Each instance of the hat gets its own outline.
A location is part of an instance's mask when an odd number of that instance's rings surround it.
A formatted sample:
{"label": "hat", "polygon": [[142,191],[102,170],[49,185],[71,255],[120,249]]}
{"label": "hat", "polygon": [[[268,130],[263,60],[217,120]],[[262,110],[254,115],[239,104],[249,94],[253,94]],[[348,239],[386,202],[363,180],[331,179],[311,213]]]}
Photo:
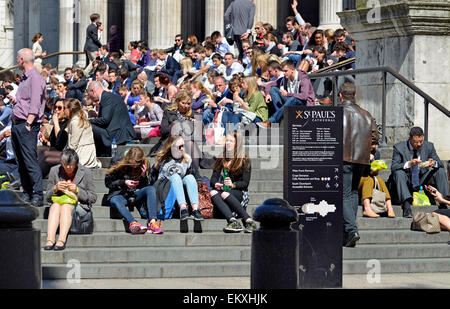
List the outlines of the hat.
{"label": "hat", "polygon": [[373,172],[377,172],[381,170],[388,169],[388,167],[384,161],[382,160],[376,160],[371,163],[371,171]]}

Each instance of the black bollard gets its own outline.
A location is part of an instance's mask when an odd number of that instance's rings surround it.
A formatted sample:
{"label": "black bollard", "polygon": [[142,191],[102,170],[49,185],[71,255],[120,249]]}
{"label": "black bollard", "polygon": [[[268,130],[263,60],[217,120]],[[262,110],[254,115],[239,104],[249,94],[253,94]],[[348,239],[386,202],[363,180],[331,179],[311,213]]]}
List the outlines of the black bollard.
{"label": "black bollard", "polygon": [[0,289],[40,289],[42,285],[42,277],[40,249],[40,231],[33,229],[32,221],[36,219],[39,213],[37,209],[29,204],[24,202],[19,193],[5,190],[0,190]]}
{"label": "black bollard", "polygon": [[256,209],[253,217],[255,221],[260,222],[260,228],[252,233],[251,266],[251,289],[297,289],[299,280],[299,252],[298,248],[299,240],[299,235],[297,231],[291,229],[291,224],[298,221],[298,213],[287,201],[280,199],[269,199]]}

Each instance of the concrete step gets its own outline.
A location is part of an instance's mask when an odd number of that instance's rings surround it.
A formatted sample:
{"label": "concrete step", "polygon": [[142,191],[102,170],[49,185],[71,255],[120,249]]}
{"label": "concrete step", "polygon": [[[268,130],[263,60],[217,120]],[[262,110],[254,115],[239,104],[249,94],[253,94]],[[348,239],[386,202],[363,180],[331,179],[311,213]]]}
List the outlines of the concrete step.
{"label": "concrete step", "polygon": [[382,245],[359,245],[359,242],[355,248],[344,248],[344,253],[343,257],[346,261],[350,260],[367,259],[365,260],[374,259],[412,259],[435,258],[450,258],[450,245],[446,243],[428,244],[414,244],[400,245],[396,244]]}
{"label": "concrete step", "polygon": [[[238,234],[226,234],[222,232],[212,232],[196,234],[190,228],[190,233],[184,234],[177,232],[166,232],[161,235],[148,234],[138,235],[133,235],[123,232],[96,233],[92,235],[69,235],[67,243],[68,248],[93,248],[112,247],[117,248],[142,247],[214,247],[218,248],[224,246],[251,246],[251,234],[240,233]],[[41,243],[44,245],[46,241],[46,234],[41,233]]]}
{"label": "concrete step", "polygon": [[[250,192],[265,192],[278,193],[283,192],[283,180],[273,180],[269,181],[265,180],[254,180],[250,182],[249,189]],[[97,193],[108,193],[109,191],[105,184],[104,180],[94,180],[94,183]],[[44,188],[47,188],[48,180],[44,179],[43,184]]]}
{"label": "concrete step", "polygon": [[[256,168],[252,165],[251,181],[258,180],[283,180],[283,168],[280,164],[280,168]],[[100,169],[96,169],[92,170],[92,173],[94,181],[104,181],[106,169],[102,168]],[[199,172],[202,177],[204,176],[210,178],[212,175],[212,169],[200,169]],[[278,164],[276,160],[274,160],[274,164]]]}
{"label": "concrete step", "polygon": [[66,264],[71,260],[76,260],[83,264],[88,263],[102,264],[121,263],[184,263],[204,261],[208,263],[251,261],[251,249],[247,246],[234,246],[230,247],[226,246],[220,247],[195,247],[191,248],[181,247],[173,247],[167,248],[155,247],[143,248],[139,247],[133,248],[90,248],[89,250],[80,248],[67,249],[61,254],[56,254],[50,251],[43,251],[41,256],[42,260],[46,265],[55,264]]}
{"label": "concrete step", "polygon": [[[250,262],[227,262],[209,263],[202,260],[201,262],[189,263],[158,263],[154,264],[144,263],[140,263],[84,264],[80,264],[80,279],[124,279],[159,278],[178,278],[201,277],[246,277],[250,276]],[[52,265],[42,265],[42,276],[44,280],[67,279],[70,274],[72,264],[56,264]]]}
{"label": "concrete step", "polygon": [[[424,259],[391,259],[383,260],[385,259],[378,260],[380,263],[380,267],[381,281],[383,274],[408,273],[425,273],[446,272],[450,272],[450,258],[426,258]],[[375,268],[369,264],[368,266],[368,260],[365,259],[361,260],[345,260],[343,263],[343,274],[368,274],[371,269]],[[421,283],[417,283],[419,287]]]}

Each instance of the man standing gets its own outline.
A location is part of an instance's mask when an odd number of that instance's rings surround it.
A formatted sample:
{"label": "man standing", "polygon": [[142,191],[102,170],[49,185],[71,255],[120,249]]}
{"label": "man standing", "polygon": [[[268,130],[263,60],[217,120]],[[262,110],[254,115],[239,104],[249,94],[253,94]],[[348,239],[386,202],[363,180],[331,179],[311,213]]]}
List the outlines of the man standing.
{"label": "man standing", "polygon": [[255,14],[255,4],[250,0],[234,0],[230,5],[227,10],[225,14],[225,24],[232,22],[233,28],[234,40],[236,43],[239,51],[239,55],[238,59],[241,63],[245,52],[242,47],[242,40],[247,40],[252,30]]}
{"label": "man standing", "polygon": [[93,129],[94,139],[98,157],[111,157],[111,146],[114,139],[118,145],[125,144],[136,137],[133,125],[131,122],[127,108],[120,96],[106,91],[105,92],[101,82],[95,81],[91,82],[87,90],[88,94],[93,101],[100,103],[100,110],[98,118],[90,119]]}
{"label": "man standing", "polygon": [[343,107],[344,115],[343,121],[344,125],[343,132],[343,147],[344,151],[343,156],[344,161],[343,166],[343,206],[344,228],[344,246],[349,247],[354,247],[360,238],[356,224],[356,219],[358,207],[358,186],[364,171],[370,163],[370,155],[372,140],[378,140],[378,132],[374,121],[370,113],[360,107],[355,103],[356,91],[355,85],[351,83],[345,83],[341,86],[339,94],[342,103],[337,105]]}
{"label": "man standing", "polygon": [[[444,167],[435,150],[433,143],[424,141],[424,131],[419,127],[413,127],[410,131],[410,136],[408,141],[400,142],[394,145],[393,151],[391,171],[396,190],[403,209],[403,217],[412,217],[411,207],[413,199],[412,194],[413,191],[419,191],[420,186],[430,185],[434,185],[444,196],[448,194],[448,182]],[[446,204],[441,204],[438,208],[447,208]]]}
{"label": "man standing", "polygon": [[95,60],[98,50],[102,45],[99,39],[98,34],[98,28],[97,24],[100,20],[100,15],[95,13],[90,16],[91,24],[87,27],[86,34],[86,40],[84,48],[84,50],[86,53],[86,68],[88,67],[89,63]]}
{"label": "man standing", "polygon": [[38,207],[43,205],[43,194],[42,173],[37,160],[37,138],[44,113],[46,98],[46,82],[38,72],[34,66],[34,58],[32,50],[28,49],[18,50],[17,61],[19,69],[24,72],[23,80],[20,84],[14,101],[13,114],[11,118],[13,124],[11,132],[12,136],[12,142],[16,156],[22,186],[24,190],[23,200],[27,202],[31,202],[32,205]]}

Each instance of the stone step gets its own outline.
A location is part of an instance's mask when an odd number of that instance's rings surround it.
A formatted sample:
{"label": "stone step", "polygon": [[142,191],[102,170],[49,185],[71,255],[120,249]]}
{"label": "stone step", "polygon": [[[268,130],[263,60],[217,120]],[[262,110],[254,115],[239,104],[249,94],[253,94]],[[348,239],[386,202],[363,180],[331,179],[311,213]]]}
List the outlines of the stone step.
{"label": "stone step", "polygon": [[[246,261],[238,262],[234,261],[230,262],[207,262],[202,260],[202,262],[180,263],[109,263],[105,264],[101,263],[96,264],[86,263],[78,264],[80,279],[129,279],[152,278],[177,278],[200,277],[246,277],[250,276],[251,261]],[[380,264],[380,275],[386,274],[403,273],[425,273],[446,272],[450,272],[450,258],[435,258],[413,259],[381,259],[377,260]],[[71,272],[76,268],[75,260],[71,260],[70,262],[62,264],[43,264],[42,269],[42,275],[44,280],[73,278]],[[373,264],[369,264],[367,259],[362,259],[358,260],[343,260],[343,274],[367,274],[373,268]]]}
{"label": "stone step", "polygon": [[77,248],[72,249],[68,248],[61,254],[56,254],[50,251],[42,251],[41,258],[44,264],[48,265],[53,264],[65,264],[74,259],[83,264],[88,263],[104,264],[119,263],[183,263],[203,261],[207,263],[216,262],[238,262],[251,260],[251,248],[247,246],[238,247],[240,246],[223,246],[221,247],[196,247],[192,248],[180,247],[172,247],[168,248],[152,247],[144,248],[140,247],[134,248],[90,248],[89,250]]}
{"label": "stone step", "polygon": [[[263,168],[265,169],[260,168],[256,168],[252,167],[251,181],[258,180],[283,180],[283,167],[281,166],[278,168]],[[101,168],[103,169],[96,169],[92,170],[92,173],[94,181],[104,181],[105,175],[107,169]],[[204,176],[210,178],[212,175],[212,169],[200,169],[199,172],[202,177]],[[276,159],[273,164],[277,164]]]}
{"label": "stone step", "polygon": [[[80,264],[80,279],[126,279],[161,278],[178,278],[201,277],[246,277],[250,276],[250,262],[225,262],[209,263],[202,260],[201,262],[185,263],[155,263],[157,264],[141,263],[85,264]],[[42,265],[42,276],[44,280],[67,279],[70,271],[73,264],[56,264],[52,265]]]}
{"label": "stone step", "polygon": [[[254,180],[250,182],[249,188],[249,192],[265,192],[278,193],[283,192],[283,180],[273,180],[269,181],[265,180]],[[97,193],[102,193],[104,194],[109,192],[109,190],[106,186],[104,180],[94,180],[94,183]],[[44,179],[43,184],[44,188],[47,188],[48,180]]]}
{"label": "stone step", "polygon": [[412,259],[435,258],[450,258],[450,247],[448,243],[426,244],[415,244],[399,245],[395,244],[373,245],[360,245],[359,242],[355,248],[344,248],[344,253],[343,257],[346,261],[350,260],[367,259]]}
{"label": "stone step", "polygon": [[[383,274],[408,273],[427,273],[450,272],[450,258],[426,258],[424,259],[391,259],[383,260],[385,259],[378,260],[380,263],[380,267],[381,281]],[[345,260],[343,263],[343,274],[368,274],[371,269],[375,268],[370,265],[366,259],[360,260]]]}
{"label": "stone step", "polygon": [[[166,232],[161,235],[147,234],[137,235],[121,232],[96,233],[92,235],[69,235],[67,242],[67,248],[82,248],[89,249],[94,248],[111,247],[115,248],[146,247],[214,247],[218,248],[224,246],[251,246],[251,234],[242,233],[236,234],[226,234],[222,232],[211,232],[199,234],[194,234],[191,227],[191,233],[183,234],[179,232]],[[41,243],[44,245],[46,241],[46,234],[41,233]]]}
{"label": "stone step", "polygon": [[[367,230],[390,230],[394,231],[403,230],[410,230],[411,219],[399,218],[379,218],[375,219],[363,218],[358,218],[357,224],[360,231]],[[109,211],[103,218],[95,216],[94,235],[97,233],[114,232],[124,232],[124,225],[122,220],[114,219],[109,219]],[[202,222],[202,227],[204,232],[221,232],[226,225],[225,219],[207,219]],[[175,232],[179,231],[179,219],[173,219],[162,222],[162,227],[165,232]],[[48,223],[48,219],[38,219],[33,222],[33,227],[40,230],[43,234],[47,232]],[[139,214],[136,212],[132,212],[137,216],[137,221],[145,225],[148,220],[139,218]],[[190,219],[189,223],[190,229],[193,230],[193,223]]]}

